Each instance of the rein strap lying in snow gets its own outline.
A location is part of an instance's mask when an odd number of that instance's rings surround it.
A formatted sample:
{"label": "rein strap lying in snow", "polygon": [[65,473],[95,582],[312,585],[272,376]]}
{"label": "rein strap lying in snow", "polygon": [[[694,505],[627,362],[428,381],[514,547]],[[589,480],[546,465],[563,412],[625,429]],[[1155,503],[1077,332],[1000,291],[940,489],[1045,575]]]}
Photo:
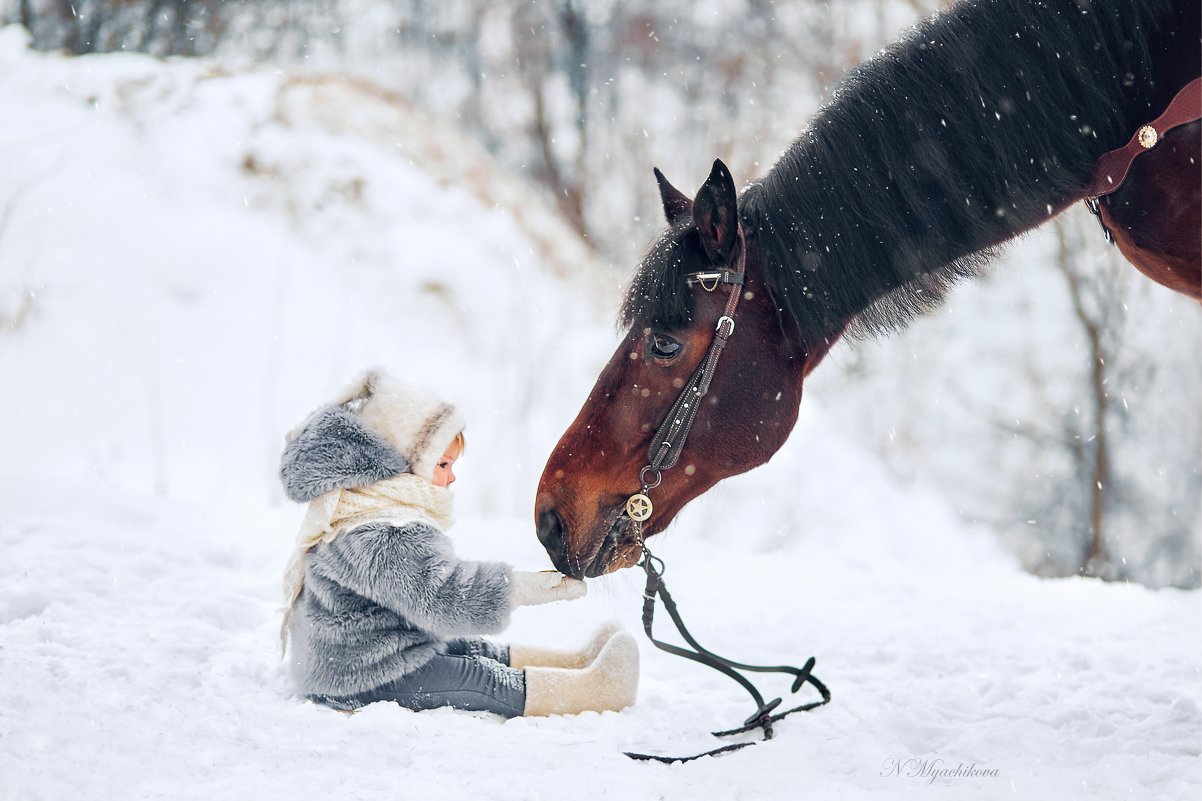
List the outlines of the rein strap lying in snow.
{"label": "rein strap lying in snow", "polygon": [[[715,736],[720,737],[748,732],[758,727],[762,729],[765,741],[773,738],[773,724],[792,713],[809,711],[829,703],[831,696],[829,689],[811,673],[815,663],[813,656],[800,668],[789,666],[762,666],[739,663],[717,655],[701,646],[693,637],[685,625],[674,601],[663,581],[664,563],[648,550],[644,544],[642,566],[647,574],[642,615],[644,630],[653,644],[661,650],[708,666],[735,680],[751,695],[757,707],[756,712],[746,720],[741,727],[711,733]],[[783,702],[779,697],[767,703],[755,685],[739,671],[789,674],[795,676],[790,692],[795,693],[808,682],[820,693],[821,700],[803,704],[779,713],[773,713]],[[652,634],[656,599],[662,600],[665,608],[683,639],[693,650],[660,641]],[[637,760],[651,760],[667,763],[684,762],[738,750],[756,743],[744,742],[728,745],[692,756],[678,757],[625,752],[627,756]]]}

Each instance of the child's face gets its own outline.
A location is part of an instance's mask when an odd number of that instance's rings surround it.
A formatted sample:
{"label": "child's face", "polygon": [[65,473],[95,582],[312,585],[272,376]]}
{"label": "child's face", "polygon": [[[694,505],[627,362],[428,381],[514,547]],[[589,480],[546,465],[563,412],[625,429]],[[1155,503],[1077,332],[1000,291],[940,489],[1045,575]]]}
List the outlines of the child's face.
{"label": "child's face", "polygon": [[461,454],[462,448],[454,441],[448,448],[435,467],[432,481],[436,486],[447,488],[457,480],[453,472],[453,466]]}

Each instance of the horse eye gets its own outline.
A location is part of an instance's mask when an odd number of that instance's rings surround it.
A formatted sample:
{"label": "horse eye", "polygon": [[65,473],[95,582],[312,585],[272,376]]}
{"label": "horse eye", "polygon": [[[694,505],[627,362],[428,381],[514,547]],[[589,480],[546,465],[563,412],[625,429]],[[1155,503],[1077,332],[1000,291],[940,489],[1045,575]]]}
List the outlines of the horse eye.
{"label": "horse eye", "polygon": [[650,351],[655,358],[663,360],[669,360],[675,357],[679,352],[681,348],[681,344],[671,337],[661,334],[652,334],[650,341]]}

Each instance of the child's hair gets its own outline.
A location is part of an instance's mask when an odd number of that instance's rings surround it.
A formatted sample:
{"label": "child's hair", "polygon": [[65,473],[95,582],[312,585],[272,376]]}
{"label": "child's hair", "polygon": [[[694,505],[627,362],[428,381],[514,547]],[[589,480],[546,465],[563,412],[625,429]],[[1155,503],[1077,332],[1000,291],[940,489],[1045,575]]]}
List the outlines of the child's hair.
{"label": "child's hair", "polygon": [[462,431],[456,434],[448,450],[449,452],[452,446],[454,449],[454,458],[459,458],[465,450],[465,437]]}

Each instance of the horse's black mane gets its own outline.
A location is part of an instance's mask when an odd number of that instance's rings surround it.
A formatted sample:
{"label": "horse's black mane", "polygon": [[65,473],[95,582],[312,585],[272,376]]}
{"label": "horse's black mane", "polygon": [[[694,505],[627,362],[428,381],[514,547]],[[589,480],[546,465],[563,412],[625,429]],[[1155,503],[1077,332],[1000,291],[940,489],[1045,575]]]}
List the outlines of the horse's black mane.
{"label": "horse's black mane", "polygon": [[[1125,143],[1136,126],[1150,119],[1153,82],[1148,42],[1167,3],[1156,0],[967,0],[914,28],[909,35],[857,69],[763,179],[744,190],[739,205],[751,256],[758,255],[766,284],[783,314],[796,323],[801,342],[815,343],[837,335],[848,321],[861,332],[893,329],[934,306],[956,280],[975,274],[988,258],[990,247],[1042,222],[1084,191],[1098,156]],[[706,265],[694,228],[688,223],[671,228],[650,248],[627,295],[622,319],[671,329],[687,322],[692,309],[679,264]]]}

